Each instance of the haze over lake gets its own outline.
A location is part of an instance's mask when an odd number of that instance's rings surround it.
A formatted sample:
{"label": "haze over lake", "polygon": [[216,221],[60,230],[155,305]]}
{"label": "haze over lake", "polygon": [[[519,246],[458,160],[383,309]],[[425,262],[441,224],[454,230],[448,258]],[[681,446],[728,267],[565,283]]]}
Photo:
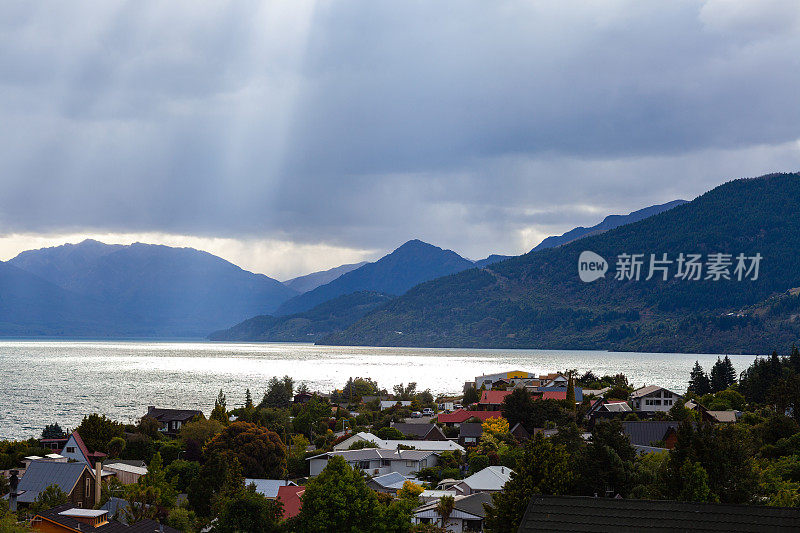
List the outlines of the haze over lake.
{"label": "haze over lake", "polygon": [[[75,428],[84,415],[97,412],[124,422],[135,422],[149,406],[202,409],[208,416],[220,387],[227,394],[229,410],[244,403],[245,388],[250,388],[255,400],[259,400],[270,377],[288,374],[298,383],[306,382],[312,390],[328,391],[342,386],[350,376],[370,377],[389,391],[394,384],[415,381],[420,390],[430,388],[433,393],[460,393],[464,383],[481,374],[516,369],[542,373],[570,368],[602,374],[624,372],[635,385],[659,384],[678,392],[684,392],[690,369],[697,359],[708,371],[718,355],[630,353],[596,351],[437,349],[314,346],[307,344],[233,344],[193,342],[2,341],[0,345],[0,439],[38,437],[45,424],[57,422],[65,428]],[[731,360],[739,373],[753,361],[752,355],[731,355]]]}

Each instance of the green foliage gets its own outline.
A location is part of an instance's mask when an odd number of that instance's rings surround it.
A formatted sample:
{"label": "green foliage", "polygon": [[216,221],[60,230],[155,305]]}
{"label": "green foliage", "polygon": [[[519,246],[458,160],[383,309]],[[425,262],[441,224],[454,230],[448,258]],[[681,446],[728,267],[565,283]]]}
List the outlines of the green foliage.
{"label": "green foliage", "polygon": [[216,504],[218,510],[217,519],[212,526],[212,533],[238,533],[242,532],[255,533],[270,533],[278,530],[278,524],[282,515],[282,503],[278,500],[271,500],[256,492],[254,485],[246,488],[242,487],[235,490],[224,493]]}
{"label": "green foliage", "polygon": [[178,507],[178,508],[171,509],[166,519],[166,525],[184,533],[196,533],[199,529],[199,522],[195,513],[188,509]]}
{"label": "green foliage", "polygon": [[195,461],[189,461],[181,459],[177,459],[169,464],[165,470],[165,477],[175,488],[179,493],[183,493],[187,492],[189,486],[193,479],[199,475],[200,471],[200,464]]}
{"label": "green foliage", "polygon": [[226,397],[221,388],[217,398],[215,401],[215,405],[210,415],[210,419],[215,420],[219,422],[224,425],[229,425],[229,416],[226,409],[227,404]]}
{"label": "green foliage", "polygon": [[695,395],[702,396],[711,392],[711,385],[708,377],[700,364],[697,360],[690,374],[690,378],[687,390],[687,392],[694,393]]}
{"label": "green foliage", "polygon": [[278,435],[268,429],[245,422],[233,422],[207,444],[206,453],[211,454],[218,452],[231,451],[238,460],[242,467],[245,477],[254,478],[280,479],[284,477],[286,470],[286,448]]}
{"label": "green foliage", "polygon": [[528,392],[523,389],[516,389],[505,398],[501,408],[502,416],[508,421],[510,428],[520,422],[530,433],[535,428],[547,427],[548,422],[554,425],[562,425],[567,423],[575,417],[566,407],[564,402],[549,399],[543,400],[533,400]]}
{"label": "green foliage", "polygon": [[57,423],[46,425],[42,432],[41,439],[56,439],[65,438],[66,436],[65,432],[62,429]]}
{"label": "green foliage", "polygon": [[711,392],[718,392],[726,389],[737,382],[736,372],[727,354],[723,359],[717,358],[717,361],[712,368],[710,375],[710,384]]}
{"label": "green foliage", "polygon": [[273,376],[268,382],[267,389],[261,402],[258,407],[261,408],[267,407],[274,408],[285,408],[289,406],[293,397],[294,381],[290,376],[286,375],[281,379]]}
{"label": "green foliage", "polygon": [[90,451],[97,451],[106,452],[109,443],[114,437],[124,437],[124,425],[95,413],[84,417],[80,425],[76,429],[84,442]]}
{"label": "green foliage", "polygon": [[160,454],[156,453],[148,466],[148,472],[135,483],[126,487],[126,495],[129,505],[125,510],[125,517],[129,522],[134,523],[146,518],[162,520],[166,518],[170,509],[175,506],[177,495],[175,488],[167,479]]}
{"label": "green foliage", "polygon": [[540,434],[536,434],[525,446],[524,458],[521,462],[520,467],[506,484],[503,491],[492,495],[492,507],[487,507],[486,530],[495,533],[517,532],[522,517],[532,494],[560,495],[572,493],[577,477],[573,460],[565,446],[555,443],[550,439],[545,438]]}
{"label": "green foliage", "polygon": [[109,441],[108,448],[108,457],[113,458],[119,457],[125,448],[126,442],[124,438],[120,437],[114,437]]}
{"label": "green foliage", "polygon": [[385,440],[402,440],[407,438],[400,431],[395,428],[391,427],[385,427],[380,429],[375,433],[378,438]]}
{"label": "green foliage", "polygon": [[475,387],[468,387],[465,391],[462,401],[462,405],[466,407],[467,406],[476,403],[480,400],[480,396],[478,392]]}
{"label": "green foliage", "polygon": [[207,443],[214,437],[223,431],[224,427],[223,423],[214,419],[207,419],[198,417],[198,418],[182,426],[179,433],[180,439],[186,446],[190,440],[203,446]]}
{"label": "green foliage", "polygon": [[65,503],[68,501],[68,495],[57,485],[53,484],[48,486],[38,494],[34,503],[31,508],[32,513],[38,513]]}
{"label": "green foliage", "polygon": [[287,463],[287,468],[289,477],[303,477],[308,475],[309,463],[306,461],[307,449],[310,444],[303,434],[297,434],[292,436],[291,440],[291,444],[288,448]]}
{"label": "green foliage", "polygon": [[302,525],[301,530],[310,533],[326,533],[330,531],[360,533],[371,533],[379,522],[380,513],[376,496],[366,485],[363,475],[359,471],[352,469],[340,456],[332,457],[323,471],[307,483],[303,499],[299,520]]}
{"label": "green foliage", "polygon": [[302,433],[310,439],[314,430],[314,426],[322,419],[330,418],[331,410],[330,405],[324,400],[314,395],[309,401],[302,405],[293,422],[295,433]]}

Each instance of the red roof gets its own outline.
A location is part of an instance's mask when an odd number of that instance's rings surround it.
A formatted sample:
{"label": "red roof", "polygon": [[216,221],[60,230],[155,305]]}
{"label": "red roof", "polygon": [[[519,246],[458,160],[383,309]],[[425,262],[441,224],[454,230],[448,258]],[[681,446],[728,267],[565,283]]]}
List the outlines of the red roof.
{"label": "red roof", "polygon": [[565,400],[567,399],[567,394],[566,390],[562,391],[544,391],[542,395],[542,399],[546,399]]}
{"label": "red roof", "polygon": [[490,418],[498,418],[502,417],[502,413],[499,411],[471,411],[460,409],[448,414],[439,414],[437,419],[439,423],[462,423],[470,418],[475,417],[483,421],[484,421]]}
{"label": "red roof", "polygon": [[301,498],[305,490],[305,486],[280,486],[278,489],[277,499],[281,501],[283,505],[283,517],[287,519],[298,515],[302,506],[302,500]]}
{"label": "red roof", "polygon": [[483,391],[479,404],[497,405],[502,404],[505,398],[513,392],[511,391],[505,391],[499,390],[497,391],[491,390],[487,391]]}

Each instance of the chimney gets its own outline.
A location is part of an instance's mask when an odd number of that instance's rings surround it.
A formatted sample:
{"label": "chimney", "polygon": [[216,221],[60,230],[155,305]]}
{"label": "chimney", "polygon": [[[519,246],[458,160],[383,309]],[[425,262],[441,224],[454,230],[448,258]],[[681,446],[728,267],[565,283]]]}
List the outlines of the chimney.
{"label": "chimney", "polygon": [[94,505],[95,507],[99,506],[101,498],[102,480],[102,462],[98,459],[95,464],[95,486]]}
{"label": "chimney", "polygon": [[16,512],[17,508],[17,490],[19,481],[18,474],[18,470],[10,470],[10,479],[9,508],[10,512]]}

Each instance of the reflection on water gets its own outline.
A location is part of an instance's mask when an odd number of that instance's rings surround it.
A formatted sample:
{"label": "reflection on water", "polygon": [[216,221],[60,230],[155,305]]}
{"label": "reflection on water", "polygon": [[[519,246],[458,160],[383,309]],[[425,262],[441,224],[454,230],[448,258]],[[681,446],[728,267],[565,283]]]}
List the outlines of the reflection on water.
{"label": "reflection on water", "polygon": [[[481,374],[516,369],[542,373],[570,368],[602,374],[624,372],[635,385],[659,384],[677,391],[684,391],[690,370],[696,359],[709,371],[717,355],[626,353],[591,351],[434,349],[312,346],[307,344],[234,344],[183,342],[116,342],[0,341],[0,438],[25,438],[39,435],[45,424],[57,422],[64,427],[74,428],[85,414],[97,412],[125,422],[133,422],[145,412],[148,405],[201,409],[209,413],[219,389],[224,389],[230,407],[243,404],[246,387],[258,399],[270,377],[288,374],[298,382],[305,381],[312,390],[328,391],[342,386],[349,376],[369,376],[390,391],[393,384],[416,381],[419,389],[430,388],[433,393],[459,392],[465,382]],[[738,372],[753,360],[753,356],[730,356]]]}

